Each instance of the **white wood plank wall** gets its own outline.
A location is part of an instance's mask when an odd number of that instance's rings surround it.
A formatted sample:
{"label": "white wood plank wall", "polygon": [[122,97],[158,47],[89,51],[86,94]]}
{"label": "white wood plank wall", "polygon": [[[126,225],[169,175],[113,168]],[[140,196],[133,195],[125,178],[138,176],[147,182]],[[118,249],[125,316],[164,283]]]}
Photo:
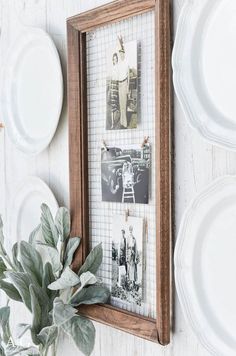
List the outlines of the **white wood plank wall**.
{"label": "white wood plank wall", "polygon": [[[43,179],[50,187],[54,193],[60,205],[68,205],[68,143],[67,107],[65,98],[62,116],[55,136],[49,148],[41,154],[32,158],[26,157],[14,148],[3,129],[0,133],[0,212],[9,226],[11,219],[10,202],[16,185],[28,175],[36,175]],[[188,125],[185,120],[179,104],[175,100],[175,117],[174,122],[175,144],[175,221],[177,230],[184,210],[191,199],[208,183],[218,176],[236,173],[236,155],[211,146],[198,136]],[[0,70],[8,48],[21,26],[35,26],[45,29],[52,37],[59,51],[63,66],[64,76],[66,80],[66,18],[94,7],[109,2],[105,0],[0,0]],[[175,300],[173,333],[171,344],[165,348],[102,325],[96,324],[97,335],[95,348],[92,355],[97,356],[207,356],[208,354],[200,345],[185,322],[176,296]],[[80,355],[69,340],[65,338],[61,343],[58,352],[58,356],[67,355]],[[179,11],[184,0],[174,0],[174,20],[177,21]],[[0,122],[6,119],[1,117]]]}

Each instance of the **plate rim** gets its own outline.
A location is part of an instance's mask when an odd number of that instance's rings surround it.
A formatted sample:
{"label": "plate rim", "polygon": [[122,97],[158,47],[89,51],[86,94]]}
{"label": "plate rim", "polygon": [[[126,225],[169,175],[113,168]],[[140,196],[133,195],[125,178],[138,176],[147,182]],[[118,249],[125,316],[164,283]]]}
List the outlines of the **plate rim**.
{"label": "plate rim", "polygon": [[[236,140],[229,139],[225,136],[217,135],[208,128],[206,124],[199,119],[198,110],[196,112],[195,106],[188,91],[182,83],[183,76],[186,71],[184,71],[186,60],[182,59],[186,43],[190,37],[189,31],[185,31],[188,26],[189,18],[192,13],[194,13],[194,7],[199,6],[202,8],[208,4],[210,0],[202,0],[199,2],[195,0],[190,1],[185,1],[181,9],[177,25],[174,44],[172,54],[173,83],[176,96],[185,116],[186,120],[192,129],[197,132],[209,143],[221,148],[236,151]],[[212,115],[209,114],[203,105],[204,113],[208,117],[208,121],[212,121]],[[188,80],[194,81],[191,76]],[[196,88],[194,93],[197,95]]]}
{"label": "plate rim", "polygon": [[[6,57],[5,57],[2,69],[2,77],[3,79],[1,87],[1,109],[3,117],[5,117],[5,123],[8,135],[15,147],[19,150],[25,154],[30,156],[34,156],[44,151],[50,144],[56,132],[58,126],[62,111],[63,107],[64,95],[64,82],[63,77],[62,66],[60,56],[56,46],[52,38],[44,29],[36,27],[23,27],[16,37],[14,39],[10,45],[7,51]],[[55,122],[52,129],[51,129],[46,138],[42,140],[42,143],[38,142],[36,147],[32,144],[26,141],[24,136],[22,134],[17,128],[15,124],[15,119],[9,119],[5,113],[9,104],[4,100],[4,91],[7,87],[6,80],[6,73],[12,72],[13,68],[9,70],[8,60],[11,56],[12,49],[16,43],[22,39],[24,44],[23,47],[27,46],[28,40],[24,42],[24,37],[28,35],[31,40],[38,37],[45,38],[50,47],[50,50],[53,54],[55,62],[57,66],[58,76],[58,81],[60,84],[58,87],[59,98],[58,99],[58,107],[57,114],[55,114]],[[11,132],[14,130],[15,133]]]}
{"label": "plate rim", "polygon": [[185,273],[187,268],[182,264],[183,246],[187,238],[185,234],[186,227],[196,207],[200,205],[205,198],[210,196],[210,194],[214,194],[223,186],[235,184],[236,188],[236,175],[225,175],[216,179],[205,187],[202,191],[193,198],[185,210],[181,220],[175,244],[174,255],[174,270],[175,284],[177,292],[179,302],[185,319],[190,326],[192,331],[196,336],[199,341],[203,346],[207,350],[214,356],[222,356],[222,350],[219,350],[215,347],[213,342],[206,335],[202,330],[198,328],[199,323],[199,319],[193,317],[193,309],[189,300],[189,296],[186,292],[186,284],[183,282]]}

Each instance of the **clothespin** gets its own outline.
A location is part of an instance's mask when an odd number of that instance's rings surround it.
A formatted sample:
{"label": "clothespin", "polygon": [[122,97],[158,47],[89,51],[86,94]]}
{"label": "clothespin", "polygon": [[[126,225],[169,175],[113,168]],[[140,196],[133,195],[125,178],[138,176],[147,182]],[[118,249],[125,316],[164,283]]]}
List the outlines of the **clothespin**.
{"label": "clothespin", "polygon": [[102,140],[102,148],[107,151],[109,151],[109,150],[106,144],[105,140]]}
{"label": "clothespin", "polygon": [[143,148],[148,144],[149,140],[149,136],[145,136],[141,146],[141,148]]}
{"label": "clothespin", "polygon": [[0,130],[4,128],[3,122],[2,124],[0,121]]}
{"label": "clothespin", "polygon": [[129,214],[129,210],[128,208],[125,212],[125,222],[129,221],[128,220]]}

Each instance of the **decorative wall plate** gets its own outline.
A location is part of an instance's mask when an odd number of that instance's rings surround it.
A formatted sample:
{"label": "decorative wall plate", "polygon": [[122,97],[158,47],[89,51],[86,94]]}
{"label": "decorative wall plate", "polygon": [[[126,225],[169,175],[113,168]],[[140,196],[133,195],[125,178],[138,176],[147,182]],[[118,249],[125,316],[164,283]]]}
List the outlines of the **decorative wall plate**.
{"label": "decorative wall plate", "polygon": [[187,320],[202,344],[215,356],[234,356],[236,347],[236,309],[235,305],[236,295],[236,285],[235,280],[236,268],[236,178],[227,176],[215,181],[202,192],[189,206],[182,220],[175,249],[175,274],[176,286],[181,306]]}
{"label": "decorative wall plate", "polygon": [[2,117],[4,118],[8,134],[11,139],[18,149],[28,154],[37,154],[46,148],[52,139],[58,124],[62,107],[63,97],[63,82],[61,66],[59,56],[54,43],[45,31],[35,28],[30,28],[22,31],[11,46],[3,71],[3,84],[1,92]]}
{"label": "decorative wall plate", "polygon": [[236,43],[235,39],[236,35],[236,24],[235,20],[236,8],[236,0],[193,0],[191,1],[186,1],[182,9],[178,24],[172,60],[174,75],[174,85],[176,93],[188,120],[193,127],[204,137],[212,143],[222,146],[229,149],[236,150],[236,112],[235,97],[236,75]]}
{"label": "decorative wall plate", "polygon": [[40,218],[41,212],[40,207],[42,203],[46,203],[52,211],[54,217],[58,208],[58,204],[52,192],[49,188],[40,178],[32,176],[23,181],[17,190],[12,203],[11,208],[9,220],[11,230],[10,234],[12,241],[28,240],[29,236],[33,229],[37,227],[40,222]]}

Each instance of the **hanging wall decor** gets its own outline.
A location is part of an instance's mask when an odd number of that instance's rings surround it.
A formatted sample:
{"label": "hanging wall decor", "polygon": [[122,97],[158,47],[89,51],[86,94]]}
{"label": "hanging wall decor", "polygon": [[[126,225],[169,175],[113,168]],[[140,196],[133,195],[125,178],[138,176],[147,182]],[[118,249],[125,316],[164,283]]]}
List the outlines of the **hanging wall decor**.
{"label": "hanging wall decor", "polygon": [[224,176],[214,181],[195,197],[186,210],[180,225],[175,250],[175,281],[179,300],[186,320],[203,346],[214,356],[220,356],[224,355],[231,356],[235,355],[235,347],[236,337],[234,332],[235,318],[235,306],[236,288],[234,283],[232,283],[235,273],[236,264],[234,251],[236,247],[235,233],[236,223],[236,196],[235,192],[236,176]]}
{"label": "hanging wall decor", "polygon": [[95,320],[143,338],[166,345],[170,342],[171,272],[171,140],[170,51],[171,47],[170,30],[170,2],[165,0],[121,0],[72,17],[67,21],[68,39],[68,86],[69,122],[70,188],[70,204],[72,216],[72,234],[81,237],[81,245],[74,258],[74,266],[83,263],[90,249],[98,243],[102,242],[104,253],[104,260],[97,274],[111,291],[110,303],[105,305],[82,306],[79,312]]}
{"label": "hanging wall decor", "polygon": [[21,151],[29,155],[35,155],[43,151],[50,143],[56,131],[60,117],[63,101],[63,81],[62,70],[59,55],[56,47],[50,36],[42,29],[29,27],[22,30],[17,36],[10,47],[5,60],[0,96],[1,108],[1,114],[5,121],[6,129],[9,136],[13,144]]}
{"label": "hanging wall decor", "polygon": [[233,0],[226,1],[222,0],[213,1],[209,0],[195,1],[185,1],[178,22],[172,60],[173,66],[173,80],[176,94],[188,121],[193,128],[212,144],[220,146],[226,149],[236,150],[236,137],[235,133],[236,127],[235,117],[236,113],[234,89],[236,76],[235,67],[236,51],[233,45],[236,33],[235,28],[235,22],[236,2]]}

